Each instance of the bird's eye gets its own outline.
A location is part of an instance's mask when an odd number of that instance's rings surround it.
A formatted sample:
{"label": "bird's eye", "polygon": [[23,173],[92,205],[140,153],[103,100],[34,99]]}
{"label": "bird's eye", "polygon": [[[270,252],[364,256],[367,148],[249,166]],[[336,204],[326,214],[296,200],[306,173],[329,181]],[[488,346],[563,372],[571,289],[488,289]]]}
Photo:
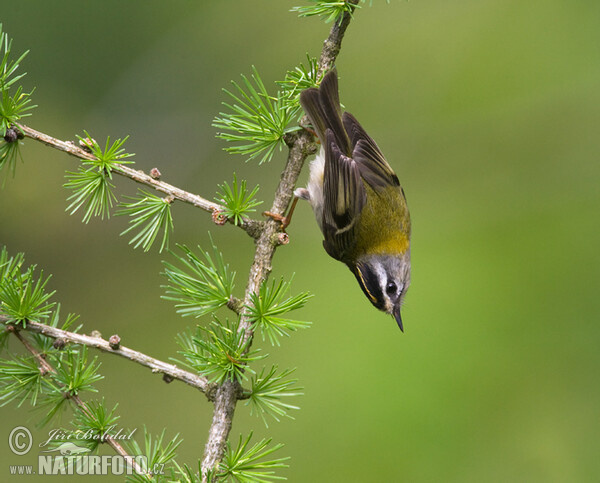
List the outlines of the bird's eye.
{"label": "bird's eye", "polygon": [[397,290],[397,286],[395,282],[391,281],[389,282],[388,282],[386,287],[386,291],[388,295],[392,295],[396,294]]}

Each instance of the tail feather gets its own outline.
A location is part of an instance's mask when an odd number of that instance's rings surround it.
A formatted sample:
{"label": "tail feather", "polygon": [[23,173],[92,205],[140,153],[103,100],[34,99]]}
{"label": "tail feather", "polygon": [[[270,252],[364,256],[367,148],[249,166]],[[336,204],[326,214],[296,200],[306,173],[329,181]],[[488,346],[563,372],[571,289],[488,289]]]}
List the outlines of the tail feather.
{"label": "tail feather", "polygon": [[337,145],[342,153],[348,156],[352,155],[350,142],[342,121],[342,113],[339,98],[337,73],[334,68],[324,76],[319,89],[313,88],[308,89],[302,92],[300,96],[300,102],[315,129],[322,144],[326,142],[326,132],[328,129],[332,131]]}

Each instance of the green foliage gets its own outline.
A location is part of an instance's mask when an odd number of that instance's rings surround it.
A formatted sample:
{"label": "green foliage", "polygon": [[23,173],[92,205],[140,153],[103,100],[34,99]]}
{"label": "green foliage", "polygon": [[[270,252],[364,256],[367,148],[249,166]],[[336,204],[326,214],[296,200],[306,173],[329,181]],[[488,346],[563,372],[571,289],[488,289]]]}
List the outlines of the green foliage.
{"label": "green foliage", "polygon": [[112,191],[114,186],[110,181],[111,177],[110,173],[103,170],[99,170],[93,167],[85,169],[82,165],[77,172],[67,172],[66,177],[68,181],[64,185],[65,187],[73,190],[74,192],[67,200],[72,202],[66,209],[72,215],[85,205],[85,213],[83,219],[83,223],[88,223],[92,216],[100,216],[102,219],[110,217],[110,211],[116,198]]}
{"label": "green foliage", "polygon": [[0,314],[7,316],[10,320],[25,325],[26,320],[39,321],[48,317],[55,303],[48,301],[55,292],[46,292],[46,285],[51,277],[44,278],[42,271],[37,278],[34,274],[36,266],[30,266],[24,271],[20,270],[23,260],[23,256],[18,254],[16,258],[9,259],[4,248],[0,260],[1,265],[0,270]]}
{"label": "green foliage", "polygon": [[284,144],[283,138],[286,133],[296,128],[288,129],[292,116],[288,104],[279,99],[279,96],[273,97],[269,95],[266,88],[254,65],[251,80],[242,74],[242,86],[233,80],[234,91],[224,89],[225,93],[232,99],[233,103],[223,103],[231,112],[221,112],[213,122],[213,126],[224,131],[218,133],[217,137],[237,144],[224,148],[229,152],[249,156],[248,160],[259,158],[259,164],[271,160],[278,145],[281,150]]}
{"label": "green foliage", "polygon": [[301,64],[292,70],[287,72],[284,80],[276,82],[281,90],[281,97],[289,107],[292,117],[300,117],[303,113],[299,101],[299,95],[304,90],[313,87],[317,87],[323,77],[318,75],[318,62],[316,58],[311,58],[307,53],[307,65]]}
{"label": "green foliage", "polygon": [[170,208],[172,202],[172,198],[162,198],[139,189],[139,194],[135,197],[126,197],[134,202],[129,203],[121,203],[121,208],[115,215],[129,215],[131,218],[129,228],[121,233],[121,236],[139,227],[140,231],[130,240],[129,244],[134,244],[134,248],[143,247],[144,251],[148,251],[154,242],[158,234],[162,231],[162,239],[159,252],[168,246],[169,237],[170,233],[173,229],[173,222]]}
{"label": "green foliage", "polygon": [[104,378],[98,372],[99,364],[96,357],[88,363],[87,346],[79,349],[72,349],[62,352],[57,352],[49,362],[56,370],[51,375],[52,389],[44,395],[40,402],[39,408],[45,410],[46,414],[42,421],[42,425],[46,424],[56,416],[70,398],[79,395],[83,392],[98,392],[92,384]]}
{"label": "green foliage", "polygon": [[6,134],[6,131],[17,121],[32,114],[29,111],[38,106],[30,105],[32,92],[26,93],[20,85],[12,96],[8,88],[3,88],[0,86],[2,88],[0,102],[0,133],[3,138]]}
{"label": "green foliage", "polygon": [[183,267],[179,268],[167,262],[163,262],[166,268],[164,274],[170,282],[166,287],[166,295],[162,298],[176,302],[177,312],[184,316],[191,316],[199,317],[214,311],[228,303],[233,293],[235,272],[229,272],[229,266],[225,264],[222,255],[211,240],[213,252],[212,256],[198,246],[201,256],[197,255],[185,246],[177,245],[183,255],[172,253],[178,260]]}
{"label": "green foliage", "polygon": [[115,404],[112,409],[108,410],[104,398],[100,401],[88,401],[85,405],[85,410],[79,406],[75,412],[75,425],[81,432],[99,435],[104,435],[116,424],[120,417],[116,412],[118,404]]}
{"label": "green foliage", "polygon": [[344,13],[352,14],[353,10],[356,8],[360,8],[360,5],[356,5],[351,3],[346,0],[332,1],[314,0],[310,0],[311,5],[294,7],[290,10],[298,13],[300,17],[319,16],[325,18],[325,22],[328,23],[335,20],[336,22],[340,20]]}
{"label": "green foliage", "polygon": [[123,147],[129,136],[127,136],[123,139],[118,139],[111,144],[108,136],[103,150],[99,145],[85,130],[84,132],[86,137],[76,136],[79,140],[91,153],[96,158],[92,160],[83,160],[83,164],[93,166],[99,169],[110,171],[115,168],[118,164],[122,165],[127,164],[133,164],[133,161],[128,161],[128,158],[133,157],[134,153],[127,153]]}
{"label": "green foliage", "polygon": [[21,86],[17,87],[15,93],[11,96],[10,91],[14,84],[26,75],[26,73],[17,74],[20,63],[24,60],[29,51],[25,52],[15,60],[11,60],[12,39],[9,39],[7,34],[2,30],[2,24],[0,24],[0,96],[0,136],[4,137],[7,131],[15,121],[31,114],[27,112],[37,106],[30,105],[31,100],[30,97],[31,93],[25,93]]}
{"label": "green foliage", "polygon": [[254,208],[262,203],[262,201],[258,201],[254,198],[260,188],[257,186],[248,194],[246,186],[246,180],[242,180],[239,186],[235,172],[231,188],[227,182],[219,186],[220,190],[217,194],[215,200],[224,205],[226,208],[223,213],[228,219],[232,219],[235,225],[241,224],[244,216],[251,212],[256,212]]}
{"label": "green foliage", "polygon": [[19,253],[12,257],[8,257],[8,251],[4,245],[0,251],[0,287],[4,284],[6,280],[11,280],[15,278],[20,272],[21,267],[24,263],[24,253]]}
{"label": "green foliage", "polygon": [[77,446],[83,446],[91,451],[96,450],[103,440],[101,438],[110,433],[112,429],[120,417],[115,414],[118,404],[109,411],[103,398],[101,401],[90,401],[85,403],[85,407],[75,406],[74,419],[71,423],[75,429],[68,430],[63,428],[62,433],[66,435],[66,438],[57,438],[52,440],[48,445],[48,450],[57,449],[62,443],[67,442],[77,441]]}
{"label": "green foliage", "polygon": [[65,187],[73,190],[73,194],[67,198],[72,203],[65,209],[72,215],[85,205],[84,223],[88,223],[92,216],[110,217],[110,211],[116,199],[112,191],[114,186],[111,182],[113,170],[119,165],[133,163],[126,160],[134,154],[125,153],[123,146],[128,137],[124,139],[117,139],[114,143],[110,144],[110,137],[107,138],[104,150],[84,130],[86,138],[77,137],[87,148],[95,158],[91,160],[83,160],[77,172],[67,172]]}
{"label": "green foliage", "polygon": [[[197,470],[193,470],[187,463],[181,466],[176,462],[174,462],[174,466],[171,471],[171,479],[168,481],[176,481],[182,483],[201,483],[202,479],[201,461],[198,459],[197,466]],[[214,470],[207,475],[208,481],[214,481]]]}
{"label": "green foliage", "polygon": [[252,376],[251,381],[252,386],[248,401],[246,405],[251,404],[252,410],[261,416],[266,426],[268,425],[265,415],[269,415],[279,422],[279,417],[291,417],[287,412],[292,409],[298,410],[300,407],[283,402],[282,398],[294,397],[302,395],[301,388],[296,386],[298,379],[287,379],[295,370],[285,370],[278,374],[277,371],[277,366],[273,366],[266,374],[266,367],[257,375]]}
{"label": "green foliage", "polygon": [[87,347],[83,346],[78,350],[71,350],[60,353],[56,360],[56,372],[53,377],[60,385],[63,392],[70,396],[75,396],[85,391],[98,392],[93,384],[104,377],[97,373],[100,365],[97,361],[97,356],[88,363],[87,351]]}
{"label": "green foliage", "polygon": [[279,336],[289,336],[289,331],[293,331],[310,326],[310,322],[305,322],[280,317],[286,313],[303,307],[311,296],[308,292],[301,293],[295,296],[285,298],[286,293],[290,290],[290,282],[284,282],[282,278],[278,283],[274,282],[270,286],[266,283],[262,283],[258,296],[255,292],[251,296],[252,304],[245,307],[249,318],[253,324],[253,328],[261,331],[264,340],[267,335],[272,345],[279,345]]}
{"label": "green foliage", "polygon": [[[0,360],[0,407],[17,400],[19,406],[28,400],[32,406],[37,407],[46,412],[41,424],[47,424],[59,411],[65,407],[65,403],[72,397],[86,391],[97,392],[93,384],[103,377],[97,373],[99,364],[95,358],[88,364],[86,347],[80,350],[55,351],[45,358],[51,366],[55,368],[56,372],[46,372],[41,369],[36,358],[32,356],[19,357],[15,356],[10,360]],[[84,419],[88,419],[85,427],[99,427],[103,424],[107,424],[114,419],[112,412],[107,412],[99,405],[91,405],[92,412],[86,415],[82,413],[77,415],[78,421],[83,424]],[[95,416],[97,421],[91,422]]]}
{"label": "green foliage", "polygon": [[[81,326],[73,327],[72,326],[79,318],[79,316],[73,313],[68,314],[64,322],[60,325],[60,303],[56,304],[56,308],[50,317],[45,322],[46,325],[59,328],[63,330],[69,330],[76,333],[80,330]],[[31,337],[35,347],[42,356],[45,357],[58,349],[55,348],[55,340],[42,334],[32,332]]]}
{"label": "green foliage", "polygon": [[[62,408],[68,399],[85,391],[96,391],[93,384],[103,377],[98,372],[97,358],[88,363],[87,356],[87,348],[77,349],[69,347],[62,351],[56,348],[53,339],[40,334],[32,334],[26,343],[54,369],[42,366],[33,355],[25,357],[14,357],[10,360],[0,360],[0,405],[4,405],[12,401],[18,401],[19,406],[28,399],[33,406],[47,408],[43,423],[48,422]],[[0,314],[7,317],[9,323],[22,323],[25,328],[27,321],[43,321],[49,326],[58,327],[60,322],[60,305],[53,311],[55,304],[48,301],[54,292],[48,293],[44,290],[50,277],[44,279],[43,272],[36,278],[35,273],[36,265],[23,269],[24,259],[22,253],[10,258],[5,247],[0,252]],[[70,328],[78,318],[70,313],[62,324],[63,329]]]}
{"label": "green foliage", "polygon": [[9,142],[5,141],[0,143],[0,172],[6,165],[7,169],[6,173],[10,173],[14,176],[16,169],[17,160],[19,157],[22,161],[22,157],[20,151],[20,143],[17,141]]}
{"label": "green foliage", "polygon": [[24,52],[17,60],[10,60],[12,41],[13,40],[8,38],[8,34],[4,32],[2,24],[0,22],[0,54],[2,58],[0,62],[0,88],[3,90],[9,87],[27,74],[23,73],[11,78],[11,76],[15,75],[20,64],[29,52],[29,51]]}
{"label": "green foliage", "polygon": [[49,381],[42,374],[34,357],[30,356],[15,356],[10,360],[0,360],[0,407],[4,406],[13,401],[17,401],[19,408],[26,400],[30,402],[32,406],[36,405],[40,394],[51,389]]}
{"label": "green foliage", "polygon": [[219,472],[217,476],[221,478],[228,477],[239,483],[267,483],[274,480],[283,480],[287,478],[275,475],[273,469],[284,468],[290,466],[285,463],[290,458],[288,457],[273,459],[265,459],[284,446],[281,444],[277,444],[269,448],[272,439],[263,439],[249,448],[250,441],[253,435],[252,431],[245,440],[241,435],[236,449],[233,449],[228,441],[227,446],[227,450],[223,459],[219,466]]}
{"label": "green foliage", "polygon": [[237,380],[238,382],[247,377],[246,372],[255,373],[247,364],[264,357],[259,355],[257,350],[247,351],[249,340],[244,344],[244,332],[239,330],[238,324],[227,321],[223,323],[218,320],[213,320],[208,327],[198,327],[195,337],[187,333],[178,335],[178,343],[182,349],[179,353],[185,357],[187,365],[206,377],[212,382],[222,383],[227,380]]}
{"label": "green foliage", "polygon": [[18,86],[12,94],[11,90],[26,73],[18,73],[19,66],[28,53],[28,50],[15,60],[11,60],[11,51],[12,41],[4,31],[0,23],[0,135],[3,139],[0,143],[0,171],[6,166],[8,172],[15,173],[17,160],[20,156],[20,144],[18,140],[22,139],[23,135],[14,124],[22,118],[31,115],[30,111],[37,106],[31,105],[31,95],[33,91],[28,93],[24,92],[22,86]]}
{"label": "green foliage", "polygon": [[[127,440],[126,445],[130,455],[142,455],[146,457],[148,464],[148,468],[142,468],[148,471],[166,472],[166,468],[173,460],[176,456],[176,451],[183,440],[179,438],[179,434],[177,434],[169,441],[165,443],[165,430],[157,437],[153,438],[144,426],[144,447],[142,448],[136,440]],[[157,481],[156,477],[151,475],[139,474],[134,474],[127,476],[126,481],[149,483]]]}

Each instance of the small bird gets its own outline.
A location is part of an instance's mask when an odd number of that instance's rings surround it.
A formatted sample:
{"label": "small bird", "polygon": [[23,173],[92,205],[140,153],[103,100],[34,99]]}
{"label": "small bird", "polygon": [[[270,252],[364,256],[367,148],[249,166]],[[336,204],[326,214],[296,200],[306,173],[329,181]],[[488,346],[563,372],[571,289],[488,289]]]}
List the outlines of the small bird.
{"label": "small bird", "polygon": [[374,140],[368,135],[352,114],[342,111],[339,100],[337,71],[333,69],[325,75],[319,88],[308,88],[300,94],[300,102],[320,141],[320,151],[310,166],[310,176],[307,188],[300,188],[295,191],[295,197],[309,201],[324,237],[323,245],[329,255],[347,265],[355,276],[365,295],[375,307],[393,316],[402,332],[401,306],[410,283],[410,246],[411,224],[405,195],[397,177]]}

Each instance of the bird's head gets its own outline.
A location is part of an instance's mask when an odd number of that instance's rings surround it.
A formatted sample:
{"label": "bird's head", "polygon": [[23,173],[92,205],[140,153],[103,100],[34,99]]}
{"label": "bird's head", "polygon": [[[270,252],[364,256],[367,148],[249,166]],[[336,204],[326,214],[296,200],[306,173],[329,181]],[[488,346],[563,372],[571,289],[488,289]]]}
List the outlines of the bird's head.
{"label": "bird's head", "polygon": [[400,312],[404,297],[410,284],[410,250],[400,255],[378,254],[362,255],[351,269],[355,275],[364,293],[375,307],[393,316],[398,324],[399,328],[403,331],[403,326]]}

